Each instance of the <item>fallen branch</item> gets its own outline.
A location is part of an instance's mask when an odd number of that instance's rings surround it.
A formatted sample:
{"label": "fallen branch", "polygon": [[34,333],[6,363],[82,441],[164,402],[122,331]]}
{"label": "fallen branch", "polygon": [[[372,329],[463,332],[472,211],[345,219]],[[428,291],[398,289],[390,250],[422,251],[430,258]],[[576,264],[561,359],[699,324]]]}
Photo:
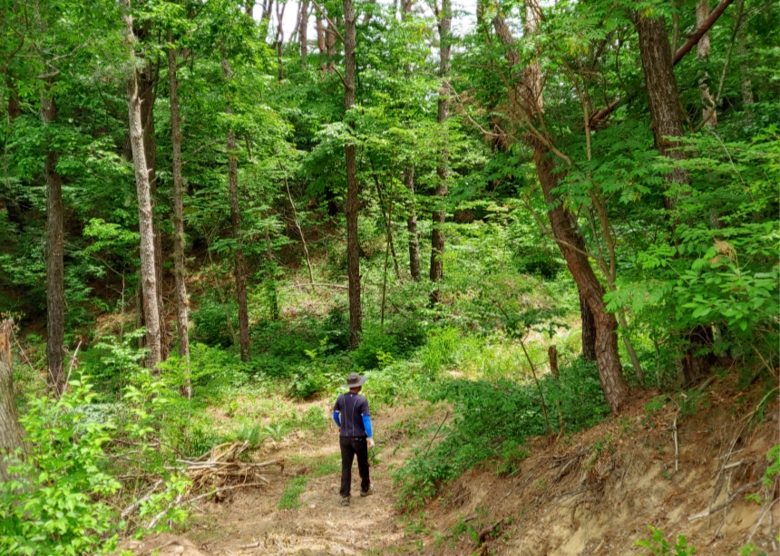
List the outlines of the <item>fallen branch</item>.
{"label": "fallen branch", "polygon": [[739,495],[747,490],[756,487],[762,482],[759,480],[742,486],[731,494],[727,500],[717,506],[708,509],[692,515],[688,517],[688,521],[691,522],[711,516],[727,508]]}
{"label": "fallen branch", "polygon": [[154,484],[150,490],[142,497],[128,505],[120,514],[121,519],[125,519],[133,513],[144,503],[149,500],[161,484],[162,484],[163,480],[159,478]]}

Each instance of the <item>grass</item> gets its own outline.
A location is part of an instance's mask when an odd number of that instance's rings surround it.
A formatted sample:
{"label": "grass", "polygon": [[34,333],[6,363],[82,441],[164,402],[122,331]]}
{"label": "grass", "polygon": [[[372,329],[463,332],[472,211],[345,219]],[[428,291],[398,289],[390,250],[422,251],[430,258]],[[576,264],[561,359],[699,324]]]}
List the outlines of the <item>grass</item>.
{"label": "grass", "polygon": [[296,509],[301,507],[301,503],[300,498],[306,488],[308,480],[308,477],[304,476],[298,476],[289,481],[279,501],[277,506],[279,510],[292,509]]}

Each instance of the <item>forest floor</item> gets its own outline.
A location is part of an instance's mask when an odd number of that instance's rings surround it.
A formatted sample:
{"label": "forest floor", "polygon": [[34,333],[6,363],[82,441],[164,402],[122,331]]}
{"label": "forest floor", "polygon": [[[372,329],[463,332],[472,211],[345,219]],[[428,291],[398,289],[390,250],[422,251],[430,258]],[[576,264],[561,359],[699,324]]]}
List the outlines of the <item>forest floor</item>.
{"label": "forest floor", "polygon": [[[186,531],[154,537],[127,547],[139,554],[240,555],[261,554],[336,555],[367,554],[495,554],[540,555],[681,554],[678,534],[701,555],[778,554],[780,510],[777,476],[768,488],[762,485],[769,447],[779,442],[780,426],[776,390],[771,403],[756,411],[767,391],[755,388],[746,392],[725,381],[702,392],[694,413],[674,401],[644,393],[618,416],[575,435],[539,438],[527,443],[528,456],[515,462],[509,473],[499,476],[497,462],[489,462],[454,481],[421,513],[410,516],[397,512],[391,474],[417,446],[430,445],[444,406],[386,407],[374,417],[379,445],[371,468],[375,494],[364,499],[353,495],[351,507],[338,506],[339,461],[336,429],[295,433],[280,442],[267,442],[256,451],[253,459],[285,458],[284,472],[267,475],[272,482],[264,488],[236,490],[219,504],[209,500],[196,508]],[[300,487],[296,507],[280,510],[280,503],[294,483]],[[649,548],[637,547],[638,539],[648,539]],[[649,525],[660,531],[653,542]],[[757,550],[741,550],[751,542]],[[353,488],[357,492],[358,479],[354,473]]]}

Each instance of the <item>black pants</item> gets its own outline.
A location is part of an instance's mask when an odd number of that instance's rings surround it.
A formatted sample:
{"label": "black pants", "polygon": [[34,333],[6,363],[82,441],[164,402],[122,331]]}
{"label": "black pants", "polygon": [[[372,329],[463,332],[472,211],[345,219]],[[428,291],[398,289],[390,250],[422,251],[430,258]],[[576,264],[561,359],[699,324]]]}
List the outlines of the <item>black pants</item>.
{"label": "black pants", "polygon": [[355,454],[357,457],[357,461],[359,473],[361,480],[361,491],[365,492],[369,490],[370,485],[368,455],[367,442],[366,437],[340,437],[340,443],[342,466],[341,486],[340,493],[342,497],[350,497],[352,464]]}

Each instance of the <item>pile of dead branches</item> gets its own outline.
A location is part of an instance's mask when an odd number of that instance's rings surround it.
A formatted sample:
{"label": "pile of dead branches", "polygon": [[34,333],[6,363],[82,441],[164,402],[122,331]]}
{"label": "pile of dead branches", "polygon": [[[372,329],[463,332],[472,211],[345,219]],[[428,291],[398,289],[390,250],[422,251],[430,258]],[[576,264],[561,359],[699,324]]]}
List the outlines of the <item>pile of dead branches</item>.
{"label": "pile of dead branches", "polygon": [[191,480],[193,492],[218,490],[228,487],[232,488],[261,486],[271,483],[266,476],[271,466],[279,466],[281,472],[285,466],[282,461],[277,459],[259,462],[242,461],[242,457],[249,448],[248,442],[229,442],[214,447],[208,452],[195,460],[178,460],[185,466],[185,471]]}

